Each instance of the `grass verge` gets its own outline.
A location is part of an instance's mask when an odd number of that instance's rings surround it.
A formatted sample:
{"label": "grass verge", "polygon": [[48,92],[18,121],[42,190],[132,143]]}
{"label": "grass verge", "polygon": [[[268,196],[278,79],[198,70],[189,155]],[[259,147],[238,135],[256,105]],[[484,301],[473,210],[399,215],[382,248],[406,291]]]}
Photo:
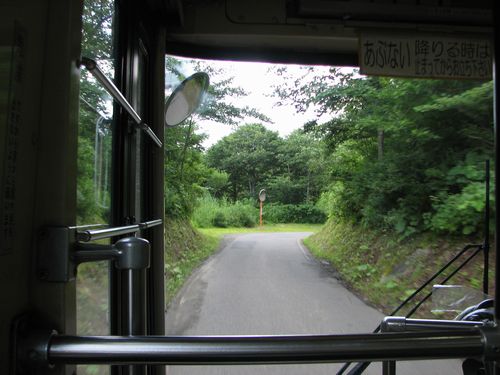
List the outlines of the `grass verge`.
{"label": "grass verge", "polygon": [[[444,238],[429,234],[423,234],[403,241],[394,235],[373,231],[347,224],[329,221],[320,232],[305,239],[304,243],[315,256],[328,261],[339,273],[346,285],[368,302],[388,314],[468,243],[478,243],[477,239],[448,237]],[[483,255],[479,255],[448,283],[467,286],[477,290],[481,289],[483,265]],[[431,312],[433,306],[431,300],[420,308],[417,316],[431,318],[437,317]],[[438,284],[448,274],[446,273],[434,283]],[[490,281],[490,294],[493,294],[492,283]],[[490,269],[490,280],[495,272]],[[408,311],[401,311],[401,316]]]}
{"label": "grass verge", "polygon": [[166,285],[166,302],[167,306],[175,296],[191,273],[218,248],[220,239],[214,236],[202,234],[192,227],[189,221],[181,220],[174,220],[166,219],[165,238],[165,263]]}
{"label": "grass verge", "polygon": [[214,228],[216,227],[208,228],[199,228],[198,230],[202,233],[206,235],[215,237],[220,238],[226,234],[249,233],[261,233],[284,232],[311,232],[316,233],[321,230],[323,224],[268,224],[261,227],[245,228]]}

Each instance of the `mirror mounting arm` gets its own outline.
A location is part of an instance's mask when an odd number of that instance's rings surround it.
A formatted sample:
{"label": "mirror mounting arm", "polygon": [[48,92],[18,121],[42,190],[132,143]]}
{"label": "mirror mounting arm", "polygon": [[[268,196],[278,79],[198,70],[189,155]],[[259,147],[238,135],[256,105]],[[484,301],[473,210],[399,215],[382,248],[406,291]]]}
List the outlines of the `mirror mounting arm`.
{"label": "mirror mounting arm", "polygon": [[162,147],[162,143],[161,141],[154,132],[145,122],[142,122],[138,124],[138,126],[139,128],[146,132],[156,145],[161,148]]}
{"label": "mirror mounting arm", "polygon": [[153,131],[140,117],[121,92],[114,84],[99,68],[95,60],[86,57],[82,57],[78,64],[79,67],[84,66],[106,90],[122,107],[131,117],[139,128],[145,131],[152,140],[158,147],[162,147],[162,143],[155,133]]}

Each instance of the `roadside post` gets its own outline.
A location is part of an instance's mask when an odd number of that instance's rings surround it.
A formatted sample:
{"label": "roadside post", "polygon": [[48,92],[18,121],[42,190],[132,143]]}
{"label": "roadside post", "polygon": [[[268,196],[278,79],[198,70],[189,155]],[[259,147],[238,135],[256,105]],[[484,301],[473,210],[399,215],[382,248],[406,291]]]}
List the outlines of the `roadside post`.
{"label": "roadside post", "polygon": [[263,202],[265,201],[266,197],[266,193],[265,189],[261,189],[259,192],[260,209],[259,222],[260,227],[264,226],[263,225]]}

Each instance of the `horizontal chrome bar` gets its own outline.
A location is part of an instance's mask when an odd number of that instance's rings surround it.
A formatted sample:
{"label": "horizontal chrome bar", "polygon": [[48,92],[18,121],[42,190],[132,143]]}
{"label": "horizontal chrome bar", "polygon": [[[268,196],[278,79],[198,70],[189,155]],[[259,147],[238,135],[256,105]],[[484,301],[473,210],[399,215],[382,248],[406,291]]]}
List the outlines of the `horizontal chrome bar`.
{"label": "horizontal chrome bar", "polygon": [[157,219],[136,224],[132,225],[99,229],[88,230],[82,231],[78,231],[76,235],[78,241],[84,242],[88,242],[112,237],[127,234],[134,233],[142,229],[145,229],[160,225],[163,223],[163,219]]}
{"label": "horizontal chrome bar", "polygon": [[140,228],[141,229],[145,229],[160,225],[164,222],[163,221],[162,219],[156,219],[158,220],[154,220],[143,222],[138,224]]}
{"label": "horizontal chrome bar", "polygon": [[80,63],[82,65],[95,77],[97,81],[103,85],[106,90],[125,110],[132,118],[137,125],[146,132],[157,145],[158,147],[162,147],[162,143],[156,135],[147,124],[143,122],[141,118],[120,91],[114,84],[99,68],[95,60],[86,57],[82,57]]}
{"label": "horizontal chrome bar", "polygon": [[214,364],[276,364],[321,363],[355,361],[411,360],[477,357],[483,356],[485,350],[483,337],[479,329],[444,332],[395,333],[307,336],[251,336],[185,337],[135,336],[127,337],[117,336],[87,337],[56,335],[52,336],[48,351],[48,361],[53,364],[99,364],[122,365],[140,364],[189,365]]}
{"label": "horizontal chrome bar", "polygon": [[481,321],[469,321],[447,320],[425,319],[411,319],[403,317],[387,317],[383,319],[381,326],[381,332],[405,332],[412,331],[435,330],[462,330],[468,328],[480,327],[485,326],[485,323]]}
{"label": "horizontal chrome bar", "polygon": [[77,232],[77,240],[79,241],[86,242],[108,238],[115,236],[133,233],[138,231],[140,229],[139,225],[135,225],[123,226],[119,227],[115,227],[102,229],[88,230],[80,232]]}
{"label": "horizontal chrome bar", "polygon": [[97,228],[107,227],[109,225],[105,224],[89,224],[87,225],[81,225],[70,227],[70,229],[73,229],[81,231],[90,229]]}

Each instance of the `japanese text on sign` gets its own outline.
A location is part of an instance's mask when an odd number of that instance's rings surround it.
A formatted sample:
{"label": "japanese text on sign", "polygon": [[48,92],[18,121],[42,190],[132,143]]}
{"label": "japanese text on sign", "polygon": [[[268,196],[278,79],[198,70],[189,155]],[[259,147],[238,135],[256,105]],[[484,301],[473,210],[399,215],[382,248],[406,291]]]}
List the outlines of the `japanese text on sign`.
{"label": "japanese text on sign", "polygon": [[360,42],[360,70],[361,74],[433,78],[484,79],[492,79],[492,46],[489,40],[425,37],[362,36]]}

